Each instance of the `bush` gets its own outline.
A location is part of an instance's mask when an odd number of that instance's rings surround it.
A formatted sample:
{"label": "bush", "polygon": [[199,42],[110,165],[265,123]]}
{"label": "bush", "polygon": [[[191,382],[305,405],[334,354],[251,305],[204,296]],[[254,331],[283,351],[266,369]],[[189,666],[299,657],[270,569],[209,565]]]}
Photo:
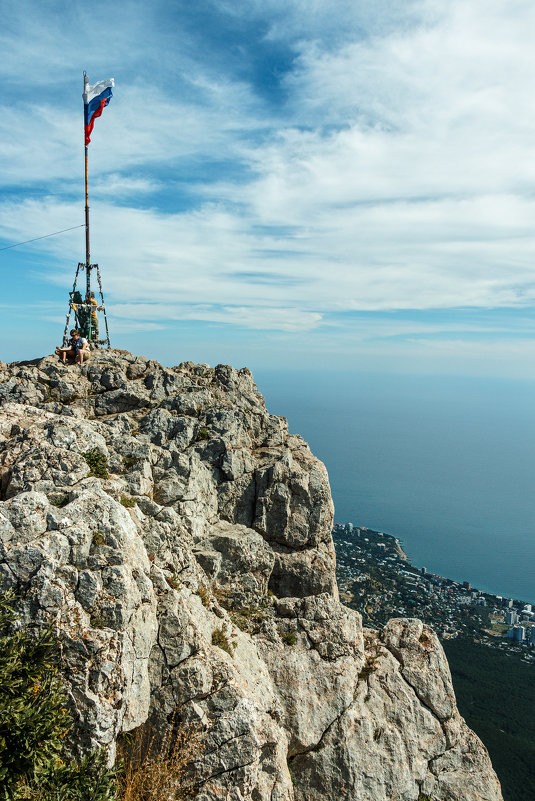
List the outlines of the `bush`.
{"label": "bush", "polygon": [[132,508],[136,506],[137,504],[136,500],[132,497],[122,494],[120,499],[120,503],[125,507],[128,508]]}
{"label": "bush", "polygon": [[82,455],[90,468],[90,476],[94,476],[100,478],[107,479],[109,476],[107,460],[106,456],[97,449],[93,448]]}
{"label": "bush", "polygon": [[64,706],[64,701],[57,673],[57,652],[53,637],[49,631],[43,633],[37,638],[32,638],[23,630],[16,630],[15,624],[17,617],[13,609],[14,596],[10,593],[0,598],[0,784],[5,790],[8,799],[8,792],[21,777],[30,776],[36,771],[43,768],[60,753],[63,738],[70,728],[70,718]]}
{"label": "bush", "polygon": [[107,757],[105,751],[101,750],[85,756],[79,762],[71,761],[65,764],[60,760],[50,764],[39,774],[38,781],[31,782],[23,781],[18,784],[14,801],[72,801],[117,801],[117,783],[116,770],[107,768],[106,761]]}
{"label": "bush", "polygon": [[115,798],[114,772],[106,770],[104,754],[91,754],[78,763],[71,761],[64,763],[61,757],[65,738],[72,725],[58,671],[59,646],[51,630],[47,630],[34,638],[18,626],[13,593],[0,594],[0,800],[7,801],[30,799],[38,801],[110,801]]}
{"label": "bush", "polygon": [[225,651],[232,656],[234,648],[232,644],[229,640],[223,628],[219,627],[213,631],[211,640],[212,644],[220,648]]}
{"label": "bush", "polygon": [[[191,768],[204,749],[204,736],[198,728],[175,726],[174,717],[164,738],[156,738],[149,724],[141,727],[132,735],[125,736],[119,750],[120,758],[115,769],[108,768],[106,751],[101,750],[88,755],[77,761],[67,759],[63,753],[65,738],[72,725],[59,675],[59,644],[49,629],[37,637],[32,637],[18,625],[13,593],[0,594],[0,801],[161,801],[165,799],[181,800],[195,797],[203,779]],[[221,636],[217,645],[231,649],[223,630],[218,630]]]}
{"label": "bush", "polygon": [[202,427],[198,430],[197,435],[197,440],[200,441],[206,441],[210,439],[210,434],[209,430],[205,427]]}

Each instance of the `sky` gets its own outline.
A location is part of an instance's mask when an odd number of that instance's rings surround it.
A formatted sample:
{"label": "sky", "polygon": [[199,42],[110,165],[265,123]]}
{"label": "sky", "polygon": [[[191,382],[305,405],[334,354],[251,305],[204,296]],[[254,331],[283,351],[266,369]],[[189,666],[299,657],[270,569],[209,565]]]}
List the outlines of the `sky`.
{"label": "sky", "polygon": [[[76,265],[85,259],[84,212],[83,71],[92,83],[115,78],[114,97],[95,125],[88,153],[92,262],[100,264],[112,345],[174,365],[186,360],[251,368],[272,412],[288,415],[293,430],[302,432],[329,469],[337,508],[357,524],[385,526],[431,565],[420,545],[434,549],[437,571],[456,570],[439,551],[456,549],[443,529],[457,531],[459,543],[480,543],[463,577],[502,571],[514,588],[520,560],[532,565],[533,493],[530,489],[534,428],[530,410],[535,402],[535,4],[528,0],[146,0],[0,0],[0,361],[40,358],[60,344]],[[425,432],[425,458],[419,449]]]}
{"label": "sky", "polygon": [[[114,96],[94,128],[89,154],[92,260],[100,265],[113,345],[175,364],[186,359],[262,369],[326,369],[535,378],[535,161],[533,157],[535,121],[535,6],[531,0],[337,0],[166,0],[101,2],[3,0],[0,36],[0,276],[0,360],[39,357],[60,341],[76,264],[84,259],[83,70],[92,83],[114,77]],[[74,230],[12,249],[13,244],[75,226]]]}

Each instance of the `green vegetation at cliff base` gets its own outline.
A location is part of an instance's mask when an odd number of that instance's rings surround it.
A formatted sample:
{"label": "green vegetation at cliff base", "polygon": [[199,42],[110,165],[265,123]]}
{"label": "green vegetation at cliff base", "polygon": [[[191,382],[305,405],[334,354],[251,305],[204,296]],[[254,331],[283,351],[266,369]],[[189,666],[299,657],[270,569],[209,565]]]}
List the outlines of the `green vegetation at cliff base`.
{"label": "green vegetation at cliff base", "polygon": [[485,744],[502,785],[504,801],[533,801],[535,797],[535,686],[533,666],[522,661],[509,654],[500,652],[466,638],[444,640],[443,645],[449,662],[459,710],[470,728],[474,730]]}

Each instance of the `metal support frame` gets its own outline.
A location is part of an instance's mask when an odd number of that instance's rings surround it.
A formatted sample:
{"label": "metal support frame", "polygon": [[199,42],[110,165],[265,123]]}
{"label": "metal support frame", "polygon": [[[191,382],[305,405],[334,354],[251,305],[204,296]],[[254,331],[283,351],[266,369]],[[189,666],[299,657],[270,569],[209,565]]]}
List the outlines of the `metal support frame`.
{"label": "metal support frame", "polygon": [[77,309],[80,307],[88,310],[90,323],[89,339],[90,343],[98,347],[100,345],[106,345],[109,350],[111,347],[102,284],[100,270],[98,264],[88,265],[79,262],[76,272],[72,290],[70,294],[68,312],[66,316],[66,321],[63,338],[63,346],[67,346],[70,316],[73,309],[73,298],[76,288],[78,277],[81,270],[86,270],[86,301],[90,296],[90,276],[91,270],[96,270],[100,297],[102,302],[99,305],[104,316],[106,336],[102,339],[93,339],[91,329],[91,314],[94,310],[94,305],[90,303],[84,302],[80,304],[75,304],[77,308],[74,310],[76,326],[79,327]]}

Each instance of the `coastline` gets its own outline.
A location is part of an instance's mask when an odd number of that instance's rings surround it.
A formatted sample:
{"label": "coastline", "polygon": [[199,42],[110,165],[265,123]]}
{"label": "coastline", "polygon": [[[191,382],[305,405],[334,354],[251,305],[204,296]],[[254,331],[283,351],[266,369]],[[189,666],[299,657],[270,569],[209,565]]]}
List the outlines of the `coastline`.
{"label": "coastline", "polygon": [[469,585],[471,591],[475,591],[495,601],[496,605],[505,600],[512,601],[515,606],[530,604],[535,607],[535,599],[524,599],[506,593],[502,594],[489,589],[485,584],[473,584],[470,580],[465,577],[459,578],[452,578],[443,574],[429,571],[429,573],[423,566],[415,564],[412,558],[405,548],[405,544],[401,538],[378,529],[374,529],[364,525],[358,525],[352,522],[341,522],[335,520],[333,527],[344,527],[350,525],[352,530],[366,532],[383,537],[391,543],[393,549],[406,564],[409,567],[418,573],[426,570],[425,575],[435,578],[437,580],[447,582],[455,586]]}

